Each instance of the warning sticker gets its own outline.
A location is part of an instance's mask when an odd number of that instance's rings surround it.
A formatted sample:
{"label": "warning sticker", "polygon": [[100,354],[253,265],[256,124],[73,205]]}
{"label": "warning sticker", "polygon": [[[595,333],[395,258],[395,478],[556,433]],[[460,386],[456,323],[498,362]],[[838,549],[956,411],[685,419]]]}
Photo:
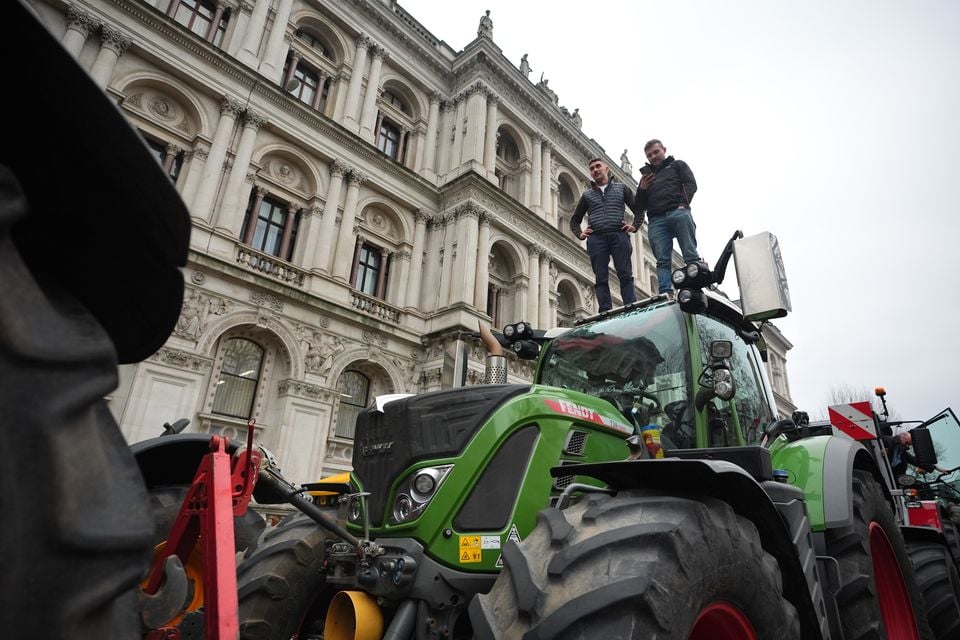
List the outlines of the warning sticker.
{"label": "warning sticker", "polygon": [[500,549],[501,545],[500,537],[498,536],[484,535],[486,536],[481,536],[481,549]]}
{"label": "warning sticker", "polygon": [[495,567],[499,568],[503,568],[503,564],[502,555],[503,554],[499,555],[495,564]]}
{"label": "warning sticker", "polygon": [[461,550],[467,548],[481,548],[481,536],[460,536],[460,545]]}
{"label": "warning sticker", "polygon": [[482,561],[482,551],[480,548],[468,547],[461,547],[459,559],[459,563],[478,563]]}
{"label": "warning sticker", "polygon": [[518,544],[522,541],[518,531],[517,526],[513,524],[508,534],[507,539],[508,541],[512,541]]}

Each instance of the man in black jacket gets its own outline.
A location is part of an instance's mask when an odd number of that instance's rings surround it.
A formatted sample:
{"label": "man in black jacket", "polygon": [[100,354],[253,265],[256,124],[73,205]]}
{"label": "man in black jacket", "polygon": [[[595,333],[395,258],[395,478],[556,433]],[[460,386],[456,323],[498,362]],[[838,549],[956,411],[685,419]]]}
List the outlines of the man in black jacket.
{"label": "man in black jacket", "polygon": [[659,293],[674,295],[671,278],[672,264],[673,238],[677,239],[685,264],[700,261],[695,234],[696,225],[693,220],[690,205],[697,188],[696,181],[690,168],[686,163],[666,154],[666,150],[660,140],[654,139],[646,143],[644,151],[649,163],[640,171],[643,175],[639,184],[634,210],[636,216],[641,219],[645,210],[649,220],[648,235],[652,251],[657,259],[657,269]]}
{"label": "man in black jacket", "polygon": [[[631,189],[621,182],[609,179],[609,166],[599,157],[589,160],[588,167],[593,182],[591,188],[583,193],[569,223],[570,231],[580,240],[587,239],[587,250],[595,276],[595,289],[599,312],[610,311],[612,304],[608,281],[609,263],[611,256],[619,279],[622,302],[625,306],[635,301],[634,279],[632,271],[632,245],[628,233],[635,233],[642,221],[642,214],[634,216],[633,224],[625,220],[625,207],[634,208],[634,195]],[[585,214],[588,214],[588,227],[582,231],[580,225]]]}

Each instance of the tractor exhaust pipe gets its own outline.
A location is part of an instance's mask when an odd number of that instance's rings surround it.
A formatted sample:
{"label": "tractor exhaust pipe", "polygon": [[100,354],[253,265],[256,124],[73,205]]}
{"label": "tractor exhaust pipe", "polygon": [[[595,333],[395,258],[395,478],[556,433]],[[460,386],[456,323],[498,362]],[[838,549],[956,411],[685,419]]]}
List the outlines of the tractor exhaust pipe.
{"label": "tractor exhaust pipe", "polygon": [[507,384],[507,362],[506,358],[503,354],[503,348],[491,331],[481,324],[479,326],[479,335],[488,353],[486,360],[483,384]]}

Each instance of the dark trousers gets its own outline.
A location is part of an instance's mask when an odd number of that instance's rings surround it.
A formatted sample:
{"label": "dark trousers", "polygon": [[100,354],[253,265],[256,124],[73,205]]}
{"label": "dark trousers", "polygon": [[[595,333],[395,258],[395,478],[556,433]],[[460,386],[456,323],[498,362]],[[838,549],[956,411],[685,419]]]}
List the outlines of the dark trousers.
{"label": "dark trousers", "polygon": [[612,303],[608,281],[609,265],[610,258],[613,257],[614,267],[619,278],[621,295],[624,305],[629,304],[635,301],[634,279],[631,265],[632,247],[629,236],[626,232],[619,231],[606,233],[594,233],[587,237],[587,250],[595,276],[595,289],[599,312],[607,311],[612,308]]}

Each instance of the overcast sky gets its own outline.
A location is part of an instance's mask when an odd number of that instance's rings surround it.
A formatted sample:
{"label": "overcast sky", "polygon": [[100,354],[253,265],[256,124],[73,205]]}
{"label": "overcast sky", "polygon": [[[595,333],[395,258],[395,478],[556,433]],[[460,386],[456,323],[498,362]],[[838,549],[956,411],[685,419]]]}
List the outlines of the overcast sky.
{"label": "overcast sky", "polygon": [[[886,388],[889,407],[904,419],[926,419],[949,405],[960,411],[960,206],[956,193],[960,155],[960,2],[949,0],[807,0],[800,2],[761,0],[636,0],[604,2],[518,2],[514,0],[400,0],[400,4],[437,36],[458,51],[475,38],[480,15],[490,8],[494,41],[515,65],[526,52],[536,82],[542,73],[567,109],[580,108],[585,135],[595,138],[615,160],[626,147],[635,170],[643,163],[643,143],[650,138],[662,138],[669,153],[690,163],[700,187],[693,204],[701,253],[712,265],[736,228],[748,235],[769,230],[779,238],[791,291],[793,314],[775,322],[795,346],[787,355],[792,400],[811,414],[825,414],[831,387]],[[723,287],[735,295],[735,276],[730,272]]]}

